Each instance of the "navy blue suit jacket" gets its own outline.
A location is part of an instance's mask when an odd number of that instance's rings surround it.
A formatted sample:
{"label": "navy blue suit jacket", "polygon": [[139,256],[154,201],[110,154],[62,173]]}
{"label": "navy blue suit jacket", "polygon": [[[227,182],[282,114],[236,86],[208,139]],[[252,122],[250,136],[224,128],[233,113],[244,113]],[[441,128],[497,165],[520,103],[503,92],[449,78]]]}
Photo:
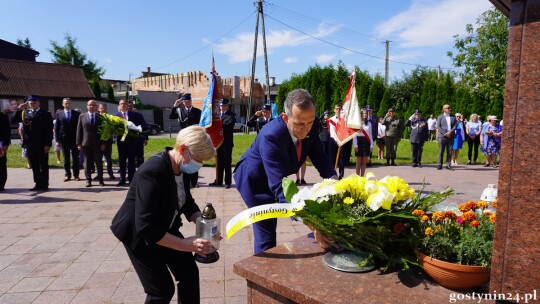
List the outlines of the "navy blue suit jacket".
{"label": "navy blue suit jacket", "polygon": [[283,118],[279,117],[269,122],[260,132],[253,143],[243,155],[237,164],[234,177],[237,188],[248,207],[277,202],[282,203],[287,203],[283,193],[282,184],[283,178],[297,172],[308,156],[323,178],[329,178],[337,174],[330,161],[324,153],[318,134],[319,123],[317,118],[306,139],[302,139],[302,153],[299,161],[297,157],[296,149]]}

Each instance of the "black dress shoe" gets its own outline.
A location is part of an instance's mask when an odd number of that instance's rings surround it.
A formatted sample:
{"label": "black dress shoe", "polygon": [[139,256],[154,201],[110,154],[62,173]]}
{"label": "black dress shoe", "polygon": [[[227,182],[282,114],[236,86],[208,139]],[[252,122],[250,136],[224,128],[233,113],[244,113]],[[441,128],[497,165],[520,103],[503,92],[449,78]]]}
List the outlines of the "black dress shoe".
{"label": "black dress shoe", "polygon": [[396,166],[398,165],[394,162],[390,165],[395,166]]}
{"label": "black dress shoe", "polygon": [[76,181],[80,181],[80,178],[78,176],[73,179]]}
{"label": "black dress shoe", "polygon": [[438,166],[437,169],[438,170],[442,170],[442,166]]}
{"label": "black dress shoe", "polygon": [[192,188],[199,188],[199,185],[197,184],[193,185],[192,184]]}
{"label": "black dress shoe", "polygon": [[226,183],[224,187],[226,188],[224,189],[227,189],[231,188],[231,185],[227,184]]}
{"label": "black dress shoe", "polygon": [[101,180],[100,182],[99,180],[99,186],[103,187],[104,185],[105,187],[105,183]]}
{"label": "black dress shoe", "polygon": [[28,190],[33,191],[37,191],[41,190],[42,187],[37,185],[36,185],[32,188]]}
{"label": "black dress shoe", "polygon": [[307,182],[303,179],[301,179],[300,183],[303,185],[307,184]]}
{"label": "black dress shoe", "polygon": [[422,164],[420,163],[418,163],[418,167],[421,168],[422,168]]}
{"label": "black dress shoe", "polygon": [[109,179],[112,180],[116,179],[116,178],[113,174],[109,174]]}
{"label": "black dress shoe", "polygon": [[64,182],[67,182],[71,180],[71,177],[66,176],[64,179]]}
{"label": "black dress shoe", "polygon": [[85,187],[91,187],[92,186],[91,181],[87,181]]}
{"label": "black dress shoe", "polygon": [[124,180],[120,180],[117,184],[116,186],[122,186],[126,185],[126,181]]}
{"label": "black dress shoe", "polygon": [[297,179],[295,183],[296,185],[300,185],[301,183],[300,179]]}
{"label": "black dress shoe", "polygon": [[412,167],[416,167],[419,165],[417,163],[413,163],[412,166]]}
{"label": "black dress shoe", "polygon": [[48,186],[44,186],[46,187],[42,187],[41,190],[41,191],[45,192],[49,191],[49,190]]}
{"label": "black dress shoe", "polygon": [[98,175],[97,177],[96,175],[93,179],[94,181],[98,181],[99,179]]}
{"label": "black dress shoe", "polygon": [[449,164],[448,166],[447,164],[446,169],[449,170],[453,171],[454,170]]}

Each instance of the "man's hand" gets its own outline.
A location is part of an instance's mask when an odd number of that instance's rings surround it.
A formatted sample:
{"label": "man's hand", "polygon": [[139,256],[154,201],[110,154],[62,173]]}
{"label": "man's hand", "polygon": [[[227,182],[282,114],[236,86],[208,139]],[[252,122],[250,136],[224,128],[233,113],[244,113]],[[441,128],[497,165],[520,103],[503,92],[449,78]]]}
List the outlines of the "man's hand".
{"label": "man's hand", "polygon": [[47,154],[49,153],[51,147],[49,146],[44,146],[44,153]]}
{"label": "man's hand", "polygon": [[78,150],[81,151],[82,151],[82,145],[77,145]]}
{"label": "man's hand", "polygon": [[174,106],[175,107],[183,107],[184,105],[184,104],[183,100],[182,100],[179,99],[175,101]]}
{"label": "man's hand", "polygon": [[258,110],[260,111],[256,111],[255,114],[256,116],[261,117],[262,115],[262,111]]}

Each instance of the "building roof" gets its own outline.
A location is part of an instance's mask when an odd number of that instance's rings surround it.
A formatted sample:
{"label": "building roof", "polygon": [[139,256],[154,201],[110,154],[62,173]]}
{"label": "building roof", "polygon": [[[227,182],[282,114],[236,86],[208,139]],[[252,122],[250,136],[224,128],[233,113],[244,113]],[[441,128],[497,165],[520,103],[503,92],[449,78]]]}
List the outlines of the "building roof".
{"label": "building roof", "polygon": [[40,53],[32,49],[20,46],[4,40],[0,39],[0,58],[11,59],[30,61],[34,62],[37,60],[35,59]]}
{"label": "building roof", "polygon": [[76,66],[36,62],[22,61],[6,59],[0,59],[0,95],[7,96],[17,96],[38,95],[44,97],[56,97],[61,98],[65,97],[78,98],[95,98],[85,77],[82,70]]}

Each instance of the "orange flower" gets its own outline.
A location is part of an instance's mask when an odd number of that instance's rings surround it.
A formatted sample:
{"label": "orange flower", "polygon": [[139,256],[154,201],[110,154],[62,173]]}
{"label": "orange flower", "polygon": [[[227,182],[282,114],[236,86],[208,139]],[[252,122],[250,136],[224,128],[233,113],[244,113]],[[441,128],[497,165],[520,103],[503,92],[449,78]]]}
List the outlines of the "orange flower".
{"label": "orange flower", "polygon": [[434,233],[433,229],[429,227],[425,229],[425,234],[428,236],[435,234]]}
{"label": "orange flower", "polygon": [[394,225],[393,229],[394,233],[398,234],[402,233],[405,229],[405,225],[401,223],[398,223]]}
{"label": "orange flower", "polygon": [[448,219],[453,220],[457,219],[457,215],[452,211],[445,211],[444,216]]}
{"label": "orange flower", "polygon": [[470,222],[474,220],[476,220],[476,215],[474,211],[466,211],[468,212],[464,212],[461,217],[462,217],[465,221]]}
{"label": "orange flower", "polygon": [[432,220],[436,222],[436,221],[440,221],[444,220],[445,216],[445,213],[441,211],[437,211],[432,214]]}
{"label": "orange flower", "polygon": [[429,217],[427,215],[424,215],[424,217],[423,215],[421,219],[424,223],[425,222],[429,221]]}
{"label": "orange flower", "polygon": [[480,225],[480,221],[476,220],[472,220],[474,221],[471,221],[470,225],[473,227],[478,227]]}
{"label": "orange flower", "polygon": [[419,216],[420,217],[425,215],[425,212],[422,210],[417,209],[413,211],[412,214],[416,216]]}
{"label": "orange flower", "polygon": [[491,201],[493,202],[491,203],[494,208],[496,208],[497,202],[497,200],[493,200],[495,201]]}
{"label": "orange flower", "polygon": [[494,224],[496,220],[496,214],[491,214],[489,218],[491,223],[492,223]]}
{"label": "orange flower", "polygon": [[489,211],[484,211],[483,215],[486,216],[490,216],[492,213]]}
{"label": "orange flower", "polygon": [[484,201],[480,201],[478,202],[477,203],[477,207],[482,209],[482,210],[487,208],[488,207],[488,203]]}
{"label": "orange flower", "polygon": [[476,202],[471,201],[467,201],[469,202],[459,205],[458,209],[462,212],[466,212],[477,208],[477,206]]}

